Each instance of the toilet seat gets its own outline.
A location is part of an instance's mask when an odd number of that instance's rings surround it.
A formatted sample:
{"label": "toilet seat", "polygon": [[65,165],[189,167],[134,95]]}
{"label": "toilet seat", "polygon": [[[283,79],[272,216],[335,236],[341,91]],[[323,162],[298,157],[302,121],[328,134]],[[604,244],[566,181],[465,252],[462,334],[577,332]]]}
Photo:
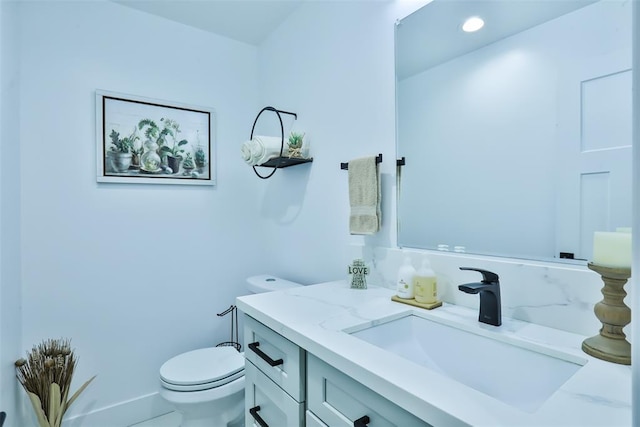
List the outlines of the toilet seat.
{"label": "toilet seat", "polygon": [[243,354],[238,352],[232,347],[212,347],[195,350],[176,356],[164,363],[160,369],[160,377],[162,386],[170,390],[181,391],[200,391],[222,386],[244,376],[244,359]]}

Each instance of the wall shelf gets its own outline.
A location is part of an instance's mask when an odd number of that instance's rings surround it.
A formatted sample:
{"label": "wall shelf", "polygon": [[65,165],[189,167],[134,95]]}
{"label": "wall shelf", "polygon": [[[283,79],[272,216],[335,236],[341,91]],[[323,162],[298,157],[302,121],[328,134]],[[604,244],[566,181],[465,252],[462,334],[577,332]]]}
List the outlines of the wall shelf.
{"label": "wall shelf", "polygon": [[267,167],[284,168],[301,164],[313,162],[313,158],[296,158],[282,157],[278,157],[270,160],[258,166],[259,167]]}
{"label": "wall shelf", "polygon": [[[270,111],[275,113],[279,121],[281,134],[281,139],[280,156],[272,159],[260,165],[253,166],[253,170],[258,177],[262,179],[269,179],[276,171],[278,169],[312,162],[314,158],[291,158],[282,156],[284,149],[285,140],[284,129],[281,114],[292,115],[296,121],[297,119],[297,113],[279,110],[271,106],[267,106],[262,109],[255,118],[251,132],[250,139],[253,139],[254,135],[254,131],[258,120],[261,114],[266,111]],[[262,175],[257,171],[256,167],[269,167],[273,170],[267,175]]]}

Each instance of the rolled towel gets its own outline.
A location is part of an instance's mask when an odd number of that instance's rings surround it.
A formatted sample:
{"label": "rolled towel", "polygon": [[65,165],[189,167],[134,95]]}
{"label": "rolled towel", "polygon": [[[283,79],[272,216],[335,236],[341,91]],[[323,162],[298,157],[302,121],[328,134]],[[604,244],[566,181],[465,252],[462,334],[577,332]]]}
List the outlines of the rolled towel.
{"label": "rolled towel", "polygon": [[288,146],[285,142],[283,146],[281,137],[259,136],[254,136],[252,140],[251,155],[251,159],[254,165],[259,165],[264,163],[273,158],[280,156],[280,151],[282,147],[282,156],[288,155]]}
{"label": "rolled towel", "polygon": [[242,144],[241,149],[241,156],[242,158],[246,163],[251,165],[251,141],[246,141]]}

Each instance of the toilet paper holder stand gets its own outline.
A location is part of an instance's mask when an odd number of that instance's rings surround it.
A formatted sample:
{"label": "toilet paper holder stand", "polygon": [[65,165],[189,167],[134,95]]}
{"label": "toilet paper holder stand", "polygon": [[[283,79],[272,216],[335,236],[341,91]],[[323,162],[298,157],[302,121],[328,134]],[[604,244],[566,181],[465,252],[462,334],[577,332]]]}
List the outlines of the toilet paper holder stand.
{"label": "toilet paper holder stand", "polygon": [[222,342],[216,345],[216,347],[229,346],[234,346],[239,353],[242,347],[238,340],[239,340],[238,329],[238,321],[237,308],[235,305],[231,305],[229,308],[222,312],[217,314],[218,317],[223,317],[230,313],[231,315],[230,340]]}

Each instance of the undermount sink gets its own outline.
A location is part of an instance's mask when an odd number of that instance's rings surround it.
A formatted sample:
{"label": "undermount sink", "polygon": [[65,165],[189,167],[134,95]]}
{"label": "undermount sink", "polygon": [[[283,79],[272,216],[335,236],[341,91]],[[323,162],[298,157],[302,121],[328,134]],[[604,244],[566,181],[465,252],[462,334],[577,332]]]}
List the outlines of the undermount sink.
{"label": "undermount sink", "polygon": [[575,356],[543,348],[537,348],[531,343],[507,342],[506,338],[496,339],[427,319],[412,314],[397,319],[377,321],[375,325],[369,325],[344,331],[356,337],[434,371],[521,410],[533,413],[557,390],[586,363],[586,359],[582,359]]}

